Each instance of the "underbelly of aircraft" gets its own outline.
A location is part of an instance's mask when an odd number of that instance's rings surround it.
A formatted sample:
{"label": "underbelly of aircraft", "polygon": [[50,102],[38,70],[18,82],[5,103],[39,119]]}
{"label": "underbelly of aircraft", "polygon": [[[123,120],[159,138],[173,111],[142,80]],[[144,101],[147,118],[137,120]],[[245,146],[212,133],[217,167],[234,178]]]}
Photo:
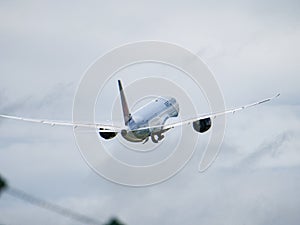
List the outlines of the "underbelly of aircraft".
{"label": "underbelly of aircraft", "polygon": [[122,130],[121,134],[124,139],[131,142],[142,142],[147,138],[149,137],[150,133],[149,129],[144,129],[146,130],[132,131],[134,132],[130,131]]}

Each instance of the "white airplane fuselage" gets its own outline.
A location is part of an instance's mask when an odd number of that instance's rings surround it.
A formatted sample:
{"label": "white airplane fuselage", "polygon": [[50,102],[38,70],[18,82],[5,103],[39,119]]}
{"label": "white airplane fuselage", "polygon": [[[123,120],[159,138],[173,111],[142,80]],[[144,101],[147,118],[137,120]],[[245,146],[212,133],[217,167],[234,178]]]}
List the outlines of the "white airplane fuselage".
{"label": "white airplane fuselage", "polygon": [[[163,126],[168,119],[172,117],[177,117],[179,113],[179,106],[175,98],[169,97],[158,97],[147,104],[140,108],[130,115],[130,118],[127,124],[129,130],[123,130],[121,133],[122,137],[128,141],[133,142],[140,142],[147,141],[150,136],[152,141],[156,143],[165,137],[162,134],[167,131],[162,129]],[[139,129],[144,127],[148,127],[152,126],[156,127],[151,129],[148,128],[144,129]],[[136,131],[130,131],[134,129]]]}

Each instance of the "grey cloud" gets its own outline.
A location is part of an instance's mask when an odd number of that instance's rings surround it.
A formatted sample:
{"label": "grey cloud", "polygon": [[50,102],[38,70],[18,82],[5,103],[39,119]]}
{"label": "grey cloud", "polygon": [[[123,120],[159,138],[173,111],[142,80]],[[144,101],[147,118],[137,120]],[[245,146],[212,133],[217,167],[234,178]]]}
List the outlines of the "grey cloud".
{"label": "grey cloud", "polygon": [[[203,149],[203,143],[197,148],[194,157],[180,173],[163,184],[139,189],[125,187],[110,183],[92,172],[85,163],[76,148],[72,130],[61,128],[52,128],[1,120],[0,171],[12,185],[19,187],[30,193],[97,218],[106,219],[115,214],[128,225],[176,224],[298,224],[300,203],[299,162],[299,106],[298,87],[299,73],[298,56],[299,42],[299,2],[292,1],[233,1],[221,3],[216,1],[158,2],[136,1],[130,4],[126,2],[69,2],[2,1],[0,9],[0,74],[0,108],[2,112],[31,117],[70,120],[71,116],[72,99],[81,76],[88,65],[96,58],[112,48],[127,42],[146,39],[155,39],[173,42],[188,48],[203,58],[213,70],[223,92],[228,107],[240,105],[266,97],[278,91],[282,92],[282,96],[265,107],[261,107],[229,117],[225,139],[219,156],[211,168],[205,173],[198,173],[197,168]],[[73,222],[5,196],[0,197],[0,220],[8,224],[73,224]],[[204,135],[201,140],[208,138]]]}

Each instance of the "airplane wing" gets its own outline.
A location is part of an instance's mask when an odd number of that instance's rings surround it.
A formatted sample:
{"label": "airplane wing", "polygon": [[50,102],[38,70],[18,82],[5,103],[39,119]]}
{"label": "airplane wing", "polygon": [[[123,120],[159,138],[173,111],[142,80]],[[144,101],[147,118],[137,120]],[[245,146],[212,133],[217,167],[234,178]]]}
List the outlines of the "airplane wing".
{"label": "airplane wing", "polygon": [[96,129],[105,130],[105,132],[119,132],[124,128],[112,125],[107,125],[95,123],[96,124],[90,123],[77,123],[62,121],[55,121],[40,119],[36,119],[26,118],[14,116],[0,114],[0,119],[1,117],[3,118],[17,120],[23,121],[30,122],[45,124],[53,126],[69,126],[74,128],[81,127],[88,128],[92,128]]}
{"label": "airplane wing", "polygon": [[278,94],[272,97],[261,100],[250,104],[235,108],[220,112],[213,113],[196,116],[190,119],[186,119],[181,121],[168,124],[161,126],[163,125],[158,125],[145,127],[137,129],[138,130],[149,129],[160,128],[163,130],[168,130],[168,129],[192,123],[199,120],[209,118],[215,118],[215,117],[231,113],[234,113],[251,107],[268,102],[275,98],[277,98],[280,94],[279,92]]}
{"label": "airplane wing", "polygon": [[[124,129],[126,130],[129,128],[118,126],[101,124],[97,123],[77,123],[62,121],[55,121],[40,119],[34,119],[0,114],[0,118],[4,118],[30,122],[45,124],[53,126],[69,126],[75,128],[79,127],[99,129],[101,130],[105,130],[105,132],[120,132]],[[280,94],[275,95],[275,96],[256,102],[243,106],[236,108],[230,109],[225,111],[207,114],[202,115],[194,117],[194,118],[184,120],[164,125],[160,125],[144,127],[134,130],[130,131],[134,131],[146,129],[150,129],[159,128],[165,130],[179,126],[180,126],[192,123],[199,120],[209,118],[215,118],[215,117],[231,113],[234,113],[260,104],[265,103],[279,96]]]}

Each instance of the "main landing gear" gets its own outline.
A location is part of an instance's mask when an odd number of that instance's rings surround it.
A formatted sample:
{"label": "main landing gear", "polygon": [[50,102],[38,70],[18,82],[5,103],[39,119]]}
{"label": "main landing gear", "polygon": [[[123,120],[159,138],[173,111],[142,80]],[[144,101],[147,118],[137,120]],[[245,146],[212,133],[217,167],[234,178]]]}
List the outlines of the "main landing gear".
{"label": "main landing gear", "polygon": [[154,142],[152,143],[157,143],[163,139],[165,137],[162,132],[158,132],[160,133],[152,133],[151,136],[151,140]]}

